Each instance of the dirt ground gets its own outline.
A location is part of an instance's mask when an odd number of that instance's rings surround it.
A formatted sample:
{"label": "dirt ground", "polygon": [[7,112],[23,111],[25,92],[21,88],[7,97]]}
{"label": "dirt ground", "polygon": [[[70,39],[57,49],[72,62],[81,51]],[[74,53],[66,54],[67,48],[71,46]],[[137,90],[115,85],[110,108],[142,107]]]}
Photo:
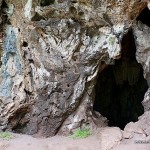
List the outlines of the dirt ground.
{"label": "dirt ground", "polygon": [[84,139],[73,139],[70,137],[56,136],[48,138],[35,138],[29,135],[13,134],[13,138],[9,140],[5,140],[1,139],[0,142],[0,150],[150,150],[150,140],[148,141],[147,139],[147,143],[136,143],[136,141],[141,140],[142,140],[142,135],[138,135],[131,139],[122,139],[121,134],[121,133],[117,128],[113,129],[114,128],[110,128],[102,131],[102,130],[96,133],[94,133],[88,137]]}

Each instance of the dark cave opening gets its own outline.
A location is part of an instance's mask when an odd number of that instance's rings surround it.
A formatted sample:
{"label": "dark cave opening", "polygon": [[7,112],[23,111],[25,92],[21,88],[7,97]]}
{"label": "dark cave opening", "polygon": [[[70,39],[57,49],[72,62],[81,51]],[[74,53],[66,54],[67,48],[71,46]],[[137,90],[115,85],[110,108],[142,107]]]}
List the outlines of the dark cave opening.
{"label": "dark cave opening", "polygon": [[123,37],[121,45],[122,45],[122,52],[121,57],[119,60],[115,60],[115,65],[108,65],[104,70],[100,72],[98,76],[97,81],[95,88],[95,99],[94,103],[93,110],[98,112],[109,120],[108,125],[111,126],[116,126],[122,128],[120,129],[124,129],[125,125],[130,122],[132,121],[134,122],[138,120],[138,117],[144,113],[144,109],[141,103],[148,88],[147,81],[144,79],[142,66],[136,61],[135,52],[136,54],[136,48],[133,34],[132,29]]}
{"label": "dark cave opening", "polygon": [[147,6],[146,9],[145,7],[137,18],[137,21],[141,21],[144,25],[145,24],[150,27],[150,18],[149,20],[150,16],[150,11]]}
{"label": "dark cave opening", "polygon": [[40,6],[45,7],[43,6],[48,6],[55,3],[55,0],[40,0]]}

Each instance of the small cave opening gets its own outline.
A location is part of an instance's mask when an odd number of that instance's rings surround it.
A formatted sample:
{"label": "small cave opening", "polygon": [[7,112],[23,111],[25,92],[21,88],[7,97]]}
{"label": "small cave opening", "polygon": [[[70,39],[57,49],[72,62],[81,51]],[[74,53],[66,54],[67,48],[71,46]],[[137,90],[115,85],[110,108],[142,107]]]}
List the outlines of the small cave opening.
{"label": "small cave opening", "polygon": [[117,60],[115,60],[115,64],[113,65],[107,65],[98,75],[95,87],[95,99],[93,107],[93,111],[97,111],[102,115],[108,119],[108,125],[111,126],[116,126],[122,128],[120,129],[124,129],[125,125],[130,122],[134,122],[138,120],[138,117],[144,113],[144,108],[142,104],[143,103],[141,103],[148,88],[147,81],[144,79],[142,66],[137,62],[135,54],[136,53],[136,49],[133,32],[131,28],[126,35],[125,33],[121,43],[122,48],[121,53],[121,58]]}
{"label": "small cave opening", "polygon": [[51,5],[55,3],[55,0],[41,0],[40,2],[40,6],[44,7],[47,6]]}
{"label": "small cave opening", "polygon": [[27,47],[28,45],[29,44],[25,41],[23,41],[22,45],[23,47]]}
{"label": "small cave opening", "polygon": [[148,7],[145,7],[141,12],[137,18],[137,19],[135,20],[140,21],[144,24],[145,24],[150,27],[150,19],[147,18],[150,18],[150,11]]}

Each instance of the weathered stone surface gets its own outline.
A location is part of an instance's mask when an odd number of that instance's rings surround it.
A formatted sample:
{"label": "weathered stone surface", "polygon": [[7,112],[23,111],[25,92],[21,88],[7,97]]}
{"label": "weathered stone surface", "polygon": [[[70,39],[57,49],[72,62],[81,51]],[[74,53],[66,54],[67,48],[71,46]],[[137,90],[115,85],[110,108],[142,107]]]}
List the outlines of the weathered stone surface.
{"label": "weathered stone surface", "polygon": [[[150,28],[146,25],[142,23],[139,21],[135,24],[134,24],[133,28],[135,37],[136,47],[137,47],[136,56],[137,60],[143,67],[144,72],[144,76],[147,80],[147,82],[150,88],[150,41],[149,43],[150,34]],[[145,111],[149,111],[150,109],[150,96],[149,98],[150,89],[146,92],[144,99],[143,102],[142,101]]]}
{"label": "weathered stone surface", "polygon": [[130,133],[134,133],[143,134],[147,136],[149,136],[150,134],[150,127],[149,129],[150,123],[150,112],[149,111],[145,112],[142,116],[139,117],[139,121],[135,122],[136,123],[131,122],[127,124],[124,130],[125,131]]}
{"label": "weathered stone surface", "polygon": [[127,124],[124,130],[124,131],[129,132],[130,132],[133,133],[131,132],[136,133],[143,134],[144,132],[138,123],[135,123],[131,122]]}
{"label": "weathered stone surface", "polygon": [[113,128],[106,128],[102,129],[102,130],[98,136],[98,137],[100,140],[100,149],[103,150],[110,150],[120,144],[120,142],[122,139],[122,133],[120,129],[119,128],[115,128],[115,127]]}
{"label": "weathered stone surface", "polygon": [[[47,136],[53,135],[60,131],[66,132],[83,125],[98,123],[100,127],[106,125],[106,120],[100,115],[93,116],[93,112],[94,90],[95,82],[98,72],[104,68],[103,62],[109,64],[113,63],[113,59],[120,57],[121,48],[120,43],[122,36],[127,32],[133,21],[141,11],[147,4],[143,2],[132,0],[117,1],[113,0],[108,1],[102,0],[93,0],[64,1],[56,0],[52,3],[47,4],[43,1],[21,0],[23,1],[11,0],[6,0],[7,8],[5,12],[9,18],[5,20],[5,25],[3,31],[5,33],[4,38],[1,38],[3,45],[3,49],[1,53],[1,58],[2,64],[0,70],[1,73],[0,78],[0,125],[1,129],[6,129],[29,134],[41,134]],[[145,75],[148,73],[147,66],[144,66]],[[137,52],[137,57],[140,55]],[[144,61],[147,62],[147,57]],[[135,33],[136,35],[136,26]]]}
{"label": "weathered stone surface", "polygon": [[123,131],[123,138],[125,139],[129,139],[133,138],[133,133],[131,132]]}
{"label": "weathered stone surface", "polygon": [[149,49],[150,43],[148,39],[149,39],[150,35],[150,28],[146,25],[142,23],[139,21],[133,26],[135,38],[137,50],[136,55],[137,61],[142,64],[144,71],[145,78],[148,80],[148,84],[150,79],[150,73],[149,75],[150,69],[150,53]]}

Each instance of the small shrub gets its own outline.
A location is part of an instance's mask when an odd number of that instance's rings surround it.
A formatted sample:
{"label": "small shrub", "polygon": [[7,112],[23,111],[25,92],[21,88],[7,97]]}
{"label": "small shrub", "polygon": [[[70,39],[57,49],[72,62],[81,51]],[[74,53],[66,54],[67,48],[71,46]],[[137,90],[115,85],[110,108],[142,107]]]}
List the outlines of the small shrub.
{"label": "small shrub", "polygon": [[80,128],[76,130],[73,135],[70,136],[73,138],[84,138],[88,137],[91,133],[89,128],[85,128],[81,129]]}
{"label": "small shrub", "polygon": [[12,139],[13,137],[13,135],[11,133],[7,132],[0,132],[0,138],[6,140]]}

